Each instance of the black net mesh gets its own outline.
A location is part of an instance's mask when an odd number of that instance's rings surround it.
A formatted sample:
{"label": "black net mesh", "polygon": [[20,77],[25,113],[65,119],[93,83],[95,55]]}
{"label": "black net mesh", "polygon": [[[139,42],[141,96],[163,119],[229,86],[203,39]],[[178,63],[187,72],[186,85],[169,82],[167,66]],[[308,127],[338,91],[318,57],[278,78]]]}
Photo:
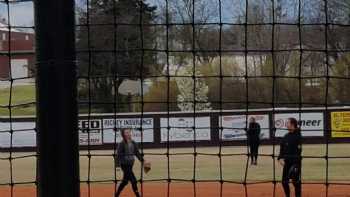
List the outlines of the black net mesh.
{"label": "black net mesh", "polygon": [[[82,2],[86,7],[82,8],[77,28],[80,80],[87,90],[85,95],[79,95],[87,101],[81,104],[81,109],[88,112],[88,119],[92,118],[92,113],[100,110],[113,114],[114,124],[113,129],[118,132],[121,126],[116,119],[123,117],[119,112],[137,112],[131,116],[143,120],[146,112],[162,111],[159,124],[161,146],[167,149],[157,152],[145,153],[145,157],[154,158],[154,162],[164,162],[164,169],[155,168],[154,172],[161,170],[165,172],[158,176],[146,176],[140,168],[141,193],[144,194],[143,185],[150,181],[167,181],[167,189],[163,195],[171,196],[177,190],[172,188],[174,182],[187,182],[193,187],[188,195],[201,196],[198,185],[204,182],[215,182],[220,184],[217,195],[224,196],[223,183],[235,183],[244,186],[244,191],[241,195],[249,196],[248,186],[255,184],[273,183],[273,196],[276,196],[276,183],[279,183],[276,160],[279,140],[275,138],[275,131],[284,132],[279,128],[267,125],[264,129],[271,130],[272,152],[259,154],[271,159],[269,171],[272,176],[261,178],[253,176],[259,173],[257,169],[251,170],[249,163],[249,149],[234,153],[225,152],[223,146],[228,144],[223,135],[225,130],[242,129],[225,125],[225,110],[240,109],[247,126],[248,114],[257,114],[251,109],[262,108],[270,108],[273,115],[283,107],[294,107],[294,117],[302,121],[303,107],[323,107],[324,113],[328,115],[328,106],[345,105],[349,101],[336,99],[334,88],[335,83],[343,84],[349,77],[348,73],[341,77],[332,67],[339,57],[347,58],[346,34],[349,20],[339,5],[350,6],[344,1],[219,1],[193,1],[188,0],[176,1],[96,1]],[[331,180],[329,178],[329,157],[328,137],[322,139],[324,154],[304,155],[304,158],[324,160],[324,176],[321,182],[326,185],[326,197]],[[238,179],[226,178],[222,162],[227,157],[236,160],[245,160],[244,165],[232,170],[242,174]],[[203,134],[206,129],[220,133],[220,138],[215,137],[210,144],[215,146],[214,150],[201,149]],[[202,176],[201,163],[219,159],[212,167],[219,170],[212,176]],[[187,163],[182,169],[189,173],[182,176],[174,167],[176,161]],[[89,169],[91,165],[91,158],[101,156],[91,153],[92,146],[88,146],[87,156]],[[174,137],[180,129],[188,130],[190,137]],[[216,116],[217,126],[203,123],[211,121],[204,116]],[[90,170],[87,176],[88,191],[91,196],[90,187],[93,176]],[[176,115],[170,111],[187,111],[186,114]],[[141,134],[140,145],[142,153],[145,143]],[[175,149],[182,145],[192,148],[184,150]],[[138,84],[136,90],[133,83],[126,80],[132,80]],[[120,138],[115,137],[114,145],[118,144]],[[114,177],[115,187],[120,179]],[[317,183],[309,179],[305,184]],[[148,84],[150,80],[153,84],[148,91]],[[145,131],[141,123],[139,130]]]}
{"label": "black net mesh", "polygon": [[[33,12],[33,5],[31,1],[0,1],[0,169],[0,196],[15,196],[16,188],[22,185],[29,185],[29,187],[36,188],[36,158],[37,154],[34,152],[18,152],[16,148],[20,146],[27,146],[36,147],[36,130],[35,121],[33,117],[26,119],[20,118],[20,116],[31,115],[35,114],[35,77],[34,79],[35,72],[34,35]],[[25,162],[29,168],[23,172],[21,167]],[[31,20],[24,20],[25,17],[31,18]],[[27,11],[22,10],[25,7]]]}
{"label": "black net mesh", "polygon": [[[121,140],[120,132],[121,128],[132,128],[133,136],[146,160],[152,162],[152,170],[147,174],[137,161],[134,168],[141,196],[281,196],[281,168],[277,161],[280,139],[286,133],[285,120],[291,116],[299,120],[303,136],[302,172],[301,177],[305,194],[312,196],[346,195],[350,186],[350,178],[347,174],[350,157],[348,150],[349,114],[350,90],[348,86],[350,79],[350,42],[349,38],[350,4],[347,0],[108,0],[76,0],[76,26],[66,28],[75,28],[78,75],[78,84],[80,163],[81,196],[113,196],[122,180],[122,173],[116,165],[117,147]],[[25,115],[34,115],[35,98],[28,92],[35,92],[30,87],[36,71],[28,59],[26,75],[21,76],[14,67],[22,63],[11,59],[27,59],[34,55],[34,28],[29,19],[19,22],[23,12],[21,5],[27,10],[33,10],[31,0],[0,1],[0,38],[0,137],[1,163],[0,184],[0,195],[15,196],[17,185],[28,184],[36,189],[35,163],[37,154],[18,152],[35,147],[35,117],[17,117]],[[250,165],[250,151],[246,137],[250,117],[255,117],[261,127],[261,143],[258,166]],[[11,37],[18,35],[23,36],[24,47]],[[26,41],[31,42],[32,48],[27,48]],[[123,194],[132,192],[126,188]],[[345,142],[340,145],[331,142]],[[16,160],[26,160],[16,164]],[[29,193],[19,193],[28,197]],[[23,172],[30,170],[30,174]]]}

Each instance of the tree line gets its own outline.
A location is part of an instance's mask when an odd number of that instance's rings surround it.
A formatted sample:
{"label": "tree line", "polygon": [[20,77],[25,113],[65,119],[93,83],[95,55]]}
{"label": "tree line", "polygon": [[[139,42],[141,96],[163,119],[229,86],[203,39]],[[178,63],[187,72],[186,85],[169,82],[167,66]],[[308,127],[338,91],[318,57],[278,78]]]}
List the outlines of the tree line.
{"label": "tree line", "polygon": [[[92,102],[92,110],[98,112],[150,111],[185,110],[192,108],[198,110],[279,107],[286,107],[336,105],[348,105],[350,100],[350,89],[348,85],[350,78],[350,30],[347,26],[350,22],[350,0],[334,0],[325,5],[323,1],[312,0],[306,1],[275,0],[273,4],[270,0],[239,1],[193,0],[144,1],[134,0],[91,0],[88,6],[82,6],[77,8],[77,41],[80,109],[86,112]],[[149,91],[142,95],[129,96],[118,93],[118,88],[125,79],[151,81]]]}

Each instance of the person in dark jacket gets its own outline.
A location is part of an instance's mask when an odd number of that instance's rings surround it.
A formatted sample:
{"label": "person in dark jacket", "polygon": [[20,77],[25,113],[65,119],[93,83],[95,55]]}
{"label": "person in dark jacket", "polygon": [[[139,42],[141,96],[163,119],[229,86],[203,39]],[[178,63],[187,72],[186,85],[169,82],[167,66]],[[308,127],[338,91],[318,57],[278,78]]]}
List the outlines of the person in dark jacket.
{"label": "person in dark jacket", "polygon": [[301,140],[302,138],[300,130],[298,126],[298,121],[294,118],[289,118],[287,125],[288,132],[283,138],[281,142],[280,149],[280,153],[278,157],[278,161],[283,167],[282,183],[285,194],[286,197],[290,197],[289,181],[291,178],[295,189],[295,197],[301,197]]}
{"label": "person in dark jacket", "polygon": [[251,117],[249,121],[249,125],[247,131],[248,144],[250,148],[251,164],[252,165],[257,165],[258,153],[260,141],[260,137],[261,129],[259,123],[257,123],[254,117]]}
{"label": "person in dark jacket", "polygon": [[138,191],[137,182],[136,178],[133,172],[133,167],[135,159],[135,155],[141,163],[145,163],[143,156],[139,151],[138,147],[135,141],[132,140],[131,134],[131,130],[129,129],[122,129],[121,131],[121,135],[123,139],[118,145],[116,163],[116,167],[120,167],[122,169],[123,173],[123,178],[119,186],[115,195],[115,197],[119,197],[122,191],[128,183],[130,181],[132,185],[133,192],[134,192],[136,197],[140,197],[140,195]]}

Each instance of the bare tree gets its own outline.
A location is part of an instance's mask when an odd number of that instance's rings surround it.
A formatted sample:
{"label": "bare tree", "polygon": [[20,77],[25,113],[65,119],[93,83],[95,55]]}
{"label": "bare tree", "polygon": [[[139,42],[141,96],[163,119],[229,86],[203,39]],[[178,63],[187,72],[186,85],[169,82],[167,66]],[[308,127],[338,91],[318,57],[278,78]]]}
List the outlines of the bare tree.
{"label": "bare tree", "polygon": [[181,50],[192,50],[196,51],[196,60],[202,63],[207,63],[211,61],[217,55],[216,50],[218,50],[218,44],[219,36],[218,32],[217,25],[214,24],[208,25],[217,18],[218,10],[217,1],[213,0],[169,0],[169,11],[172,16],[172,23],[179,24],[174,26],[173,30],[176,32],[176,36],[173,36],[173,42],[180,46]]}

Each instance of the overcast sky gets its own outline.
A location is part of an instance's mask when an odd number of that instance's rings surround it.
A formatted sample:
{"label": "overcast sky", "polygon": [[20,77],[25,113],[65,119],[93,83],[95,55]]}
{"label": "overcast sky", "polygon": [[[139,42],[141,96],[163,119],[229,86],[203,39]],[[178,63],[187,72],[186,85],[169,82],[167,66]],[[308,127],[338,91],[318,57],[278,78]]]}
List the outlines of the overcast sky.
{"label": "overcast sky", "polygon": [[[34,16],[33,11],[34,13],[33,3],[29,1],[29,2],[10,3],[9,10],[10,8],[10,22],[12,26],[34,26]],[[245,0],[221,0],[222,6],[222,15],[223,20],[230,20],[230,22],[233,22],[232,19],[237,17],[240,11],[238,11],[244,9],[245,5],[244,4]],[[285,11],[289,12],[291,13],[286,13],[288,16],[295,15],[296,10],[292,9],[293,6],[297,5],[298,0],[285,0]],[[8,20],[7,4],[0,1],[0,17],[4,18]],[[147,0],[145,1],[152,5],[157,5],[157,7],[163,7],[166,0]],[[85,8],[86,2],[88,0],[76,0],[76,6]],[[320,0],[308,0],[308,5],[304,6],[309,7]],[[214,6],[218,7],[217,3],[220,2],[217,0],[206,0],[212,2]],[[217,23],[218,15],[213,16],[211,20],[215,20]],[[309,3],[313,1],[315,3]],[[307,12],[306,10],[303,12]]]}
{"label": "overcast sky", "polygon": [[[33,26],[34,24],[34,16],[33,11],[34,13],[33,3],[31,2],[22,2],[18,3],[10,3],[9,7],[10,11],[10,20],[9,20],[12,26]],[[8,22],[8,19],[7,4],[3,3],[0,3],[0,17],[5,18]],[[149,0],[145,1],[152,5],[158,5],[158,7],[162,7],[160,5],[165,3],[165,1],[163,0]],[[76,6],[81,6],[85,8],[86,2],[86,0],[76,0]],[[237,2],[241,1],[239,0],[229,0],[232,7],[233,9],[234,5],[233,6],[234,3],[237,7]],[[224,5],[227,0],[222,0],[222,1]],[[223,6],[223,8],[227,8],[227,6]],[[232,13],[232,9],[230,9],[231,11]]]}
{"label": "overcast sky", "polygon": [[[19,3],[10,3],[9,7],[10,13],[10,20],[11,25],[16,26],[33,26],[34,22],[33,7],[33,3],[31,2],[23,2]],[[8,21],[8,11],[7,4],[4,3],[0,3],[0,16]]]}

